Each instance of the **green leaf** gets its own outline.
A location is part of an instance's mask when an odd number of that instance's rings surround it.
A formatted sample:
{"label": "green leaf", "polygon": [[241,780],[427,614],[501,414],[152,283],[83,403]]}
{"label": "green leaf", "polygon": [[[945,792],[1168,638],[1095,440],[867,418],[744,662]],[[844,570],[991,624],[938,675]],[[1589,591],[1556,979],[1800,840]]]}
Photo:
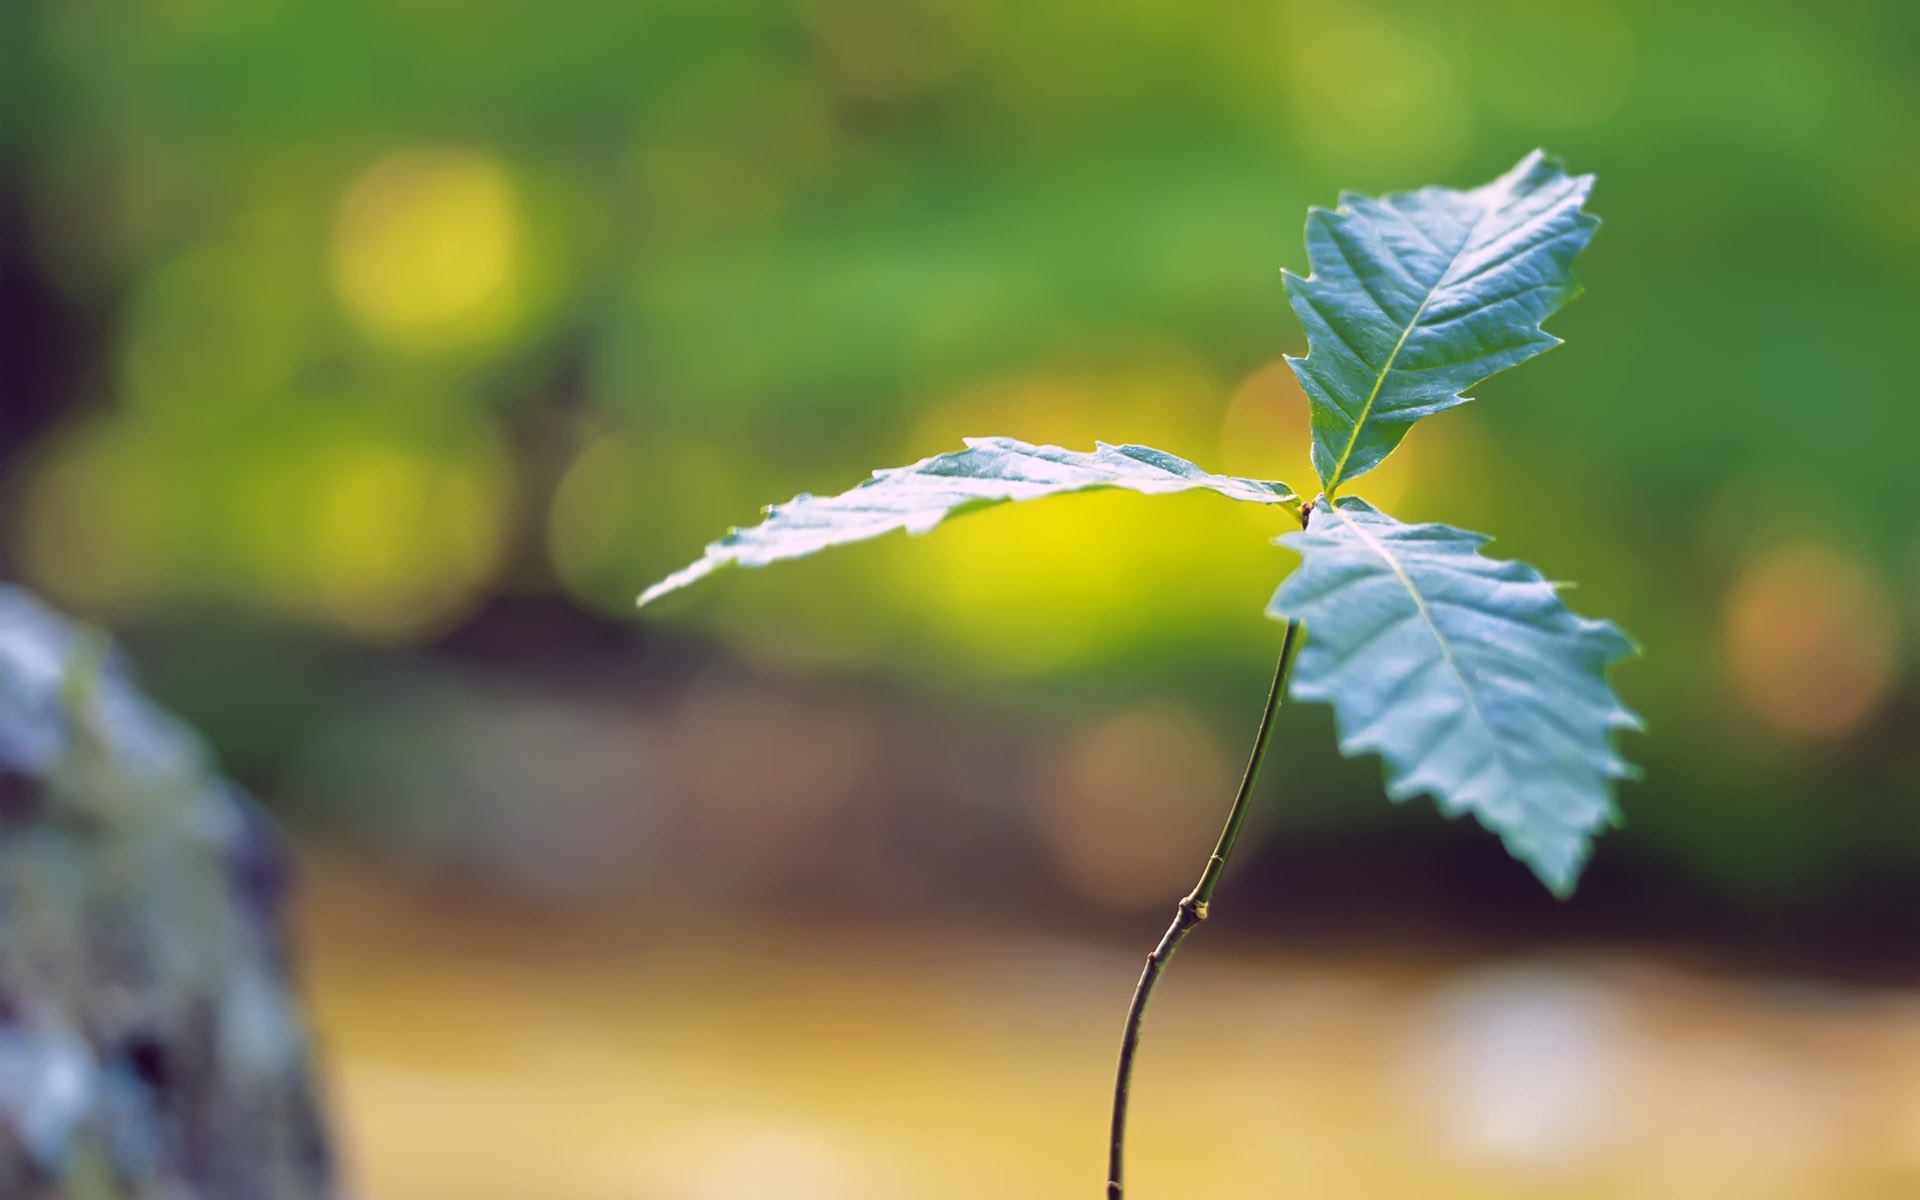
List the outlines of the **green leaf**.
{"label": "green leaf", "polygon": [[1617,817],[1612,782],[1635,773],[1614,748],[1614,730],[1639,727],[1639,719],[1622,705],[1605,678],[1606,666],[1636,648],[1614,624],[1580,617],[1563,604],[1558,588],[1526,564],[1483,557],[1484,536],[1438,524],[1405,525],[1352,497],[1315,506],[1306,530],[1277,539],[1303,554],[1302,567],[1282,585],[1269,606],[1269,615],[1303,622],[1309,636],[1297,659],[1290,690],[1297,699],[1333,705],[1343,754],[1378,753],[1384,761],[1388,795],[1398,802],[1425,792],[1449,815],[1471,812],[1558,895],[1571,891],[1594,833]]}
{"label": "green leaf", "polygon": [[1312,275],[1285,275],[1289,297],[1309,337],[1309,355],[1288,360],[1310,399],[1313,463],[1328,493],[1380,463],[1418,418],[1464,403],[1463,390],[1560,342],[1539,324],[1579,292],[1569,266],[1600,222],[1581,209],[1594,177],[1571,177],[1536,150],[1501,178],[1471,191],[1431,188],[1374,199],[1343,192],[1338,210],[1311,209],[1305,230]]}
{"label": "green leaf", "polygon": [[769,518],[759,526],[734,530],[708,546],[702,558],[648,588],[638,599],[641,606],[730,564],[757,567],[901,529],[921,535],[955,513],[1000,503],[1103,488],[1123,488],[1151,495],[1206,488],[1234,499],[1298,508],[1298,497],[1284,484],[1210,474],[1179,457],[1144,446],[1098,444],[1092,453],[1032,445],[1009,438],[966,439],[967,449],[932,457],[906,467],[877,471],[872,478],[843,494],[824,498],[805,494],[766,510]]}

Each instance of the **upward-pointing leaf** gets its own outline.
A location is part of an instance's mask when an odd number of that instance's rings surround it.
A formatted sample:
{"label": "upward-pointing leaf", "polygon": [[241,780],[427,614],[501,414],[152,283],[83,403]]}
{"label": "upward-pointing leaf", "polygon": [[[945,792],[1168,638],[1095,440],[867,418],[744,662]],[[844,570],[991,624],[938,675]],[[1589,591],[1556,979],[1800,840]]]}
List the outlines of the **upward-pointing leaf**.
{"label": "upward-pointing leaf", "polygon": [[1328,493],[1381,462],[1418,418],[1465,402],[1463,390],[1558,343],[1539,324],[1579,291],[1569,267],[1600,221],[1582,210],[1593,176],[1571,177],[1536,150],[1500,179],[1471,191],[1430,188],[1375,199],[1343,192],[1337,210],[1311,209],[1306,230],[1311,276],[1285,276],[1291,302],[1309,337],[1309,355],[1288,360],[1310,399],[1313,463]]}
{"label": "upward-pointing leaf", "polygon": [[1633,772],[1614,749],[1613,731],[1639,725],[1605,681],[1605,666],[1635,648],[1612,623],[1581,618],[1565,606],[1556,587],[1527,564],[1490,559],[1477,552],[1485,537],[1439,524],[1405,525],[1355,499],[1346,498],[1315,507],[1306,530],[1278,539],[1303,554],[1303,566],[1280,587],[1269,607],[1270,615],[1303,621],[1308,635],[1291,679],[1294,697],[1333,705],[1343,754],[1379,753],[1385,764],[1388,794],[1395,800],[1431,793],[1449,815],[1470,811],[1559,895],[1571,891],[1593,834],[1615,816],[1612,782]]}
{"label": "upward-pointing leaf", "polygon": [[757,567],[901,529],[923,534],[954,513],[1005,502],[1104,488],[1122,488],[1153,495],[1205,488],[1235,499],[1298,508],[1298,499],[1285,484],[1211,474],[1174,455],[1143,446],[1098,444],[1092,453],[1029,444],[1008,438],[966,439],[967,449],[932,457],[906,467],[882,470],[848,492],[826,498],[802,493],[792,501],[770,507],[762,525],[732,531],[708,546],[702,558],[648,588],[638,599],[641,606],[666,593],[688,585],[729,564]]}

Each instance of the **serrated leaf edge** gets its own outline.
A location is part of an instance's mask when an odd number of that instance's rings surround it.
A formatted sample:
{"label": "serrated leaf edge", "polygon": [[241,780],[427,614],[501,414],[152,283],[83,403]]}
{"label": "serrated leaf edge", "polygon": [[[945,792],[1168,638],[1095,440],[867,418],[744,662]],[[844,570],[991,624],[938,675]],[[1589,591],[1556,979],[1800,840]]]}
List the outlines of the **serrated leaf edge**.
{"label": "serrated leaf edge", "polygon": [[[1407,343],[1436,295],[1451,281],[1445,273],[1429,289],[1404,327],[1381,369],[1376,373],[1372,386],[1330,476],[1320,482],[1329,496],[1336,495],[1340,486],[1347,481],[1346,469],[1379,395]],[[1536,148],[1500,177],[1475,189],[1468,189],[1469,194],[1487,192],[1508,186],[1544,162],[1566,173],[1563,161]],[[1565,176],[1578,189],[1582,206],[1595,178],[1590,174]],[[1314,205],[1309,211],[1309,223],[1316,212],[1352,213],[1347,198],[1351,193],[1343,193],[1340,202],[1332,211]],[[1560,307],[1572,301],[1583,291],[1578,279],[1569,277]],[[1475,227],[1449,264],[1448,271],[1473,240],[1473,234],[1487,215],[1484,211],[1476,219]],[[1530,327],[1550,340],[1551,346],[1564,345],[1564,340],[1544,330],[1544,318]],[[1304,278],[1289,270],[1281,272],[1287,281],[1314,282],[1318,271],[1311,270]],[[1601,224],[1599,216],[1579,210],[1589,234]],[[1416,191],[1388,193],[1379,198],[1383,203],[1420,194]],[[1302,364],[1312,355],[1312,345],[1304,356],[1284,355],[1288,364]],[[1472,398],[1457,392],[1454,399],[1464,403]]]}
{"label": "serrated leaf edge", "polygon": [[[1096,440],[1094,452],[1076,452],[1048,444],[1033,444],[1006,437],[963,438],[966,450],[931,456],[906,466],[874,470],[866,481],[827,500],[849,496],[894,476],[919,473],[933,478],[947,473],[927,469],[983,448],[1007,450],[1058,463],[1051,455],[1096,458],[1111,451],[1164,474],[1167,478],[1151,487],[1139,480],[1091,478],[1072,486],[1062,486],[1031,497],[983,495],[833,544],[853,544],[900,529],[917,537],[958,514],[1020,500],[1114,488],[1149,494],[1166,494],[1205,489],[1232,499],[1276,505],[1298,516],[1301,498],[1284,483],[1213,474],[1170,452],[1132,443],[1116,445]],[[827,546],[790,554],[756,555],[746,535],[779,519],[784,510],[817,498],[802,492],[784,504],[772,504],[761,510],[769,519],[756,527],[732,527],[725,536],[708,544],[700,558],[651,585],[637,598],[637,607],[644,607],[662,596],[693,584],[727,565],[758,567],[788,558],[805,557]],[[996,476],[950,473],[956,478],[992,479]]]}
{"label": "serrated leaf edge", "polygon": [[[1387,796],[1397,804],[1428,794],[1449,817],[1471,814],[1529,866],[1555,896],[1564,899],[1572,894],[1588,853],[1585,845],[1563,873],[1550,873],[1515,847],[1517,834],[1490,824],[1484,813],[1455,804],[1416,779],[1395,778],[1396,768],[1380,746],[1345,729],[1331,691],[1296,679],[1289,690],[1297,700],[1333,705],[1340,730],[1337,742],[1343,755],[1372,754],[1381,760]],[[1416,584],[1392,552],[1343,510],[1353,508],[1379,513],[1358,496],[1332,499],[1322,495],[1309,508],[1315,514],[1330,510],[1379,558],[1408,593],[1474,715],[1491,743],[1498,745],[1474,691]],[[1612,730],[1644,731],[1644,719],[1620,702],[1616,693],[1606,722]],[[1623,642],[1623,649],[1609,663],[1642,652],[1639,643],[1613,622],[1574,615],[1582,625],[1603,627]],[[1610,760],[1602,775],[1614,781],[1640,779],[1642,771],[1610,747]],[[1582,830],[1585,840],[1604,827],[1618,828],[1625,820],[1610,787],[1604,819]],[[1492,538],[1472,531],[1443,527],[1476,539],[1475,553]],[[1296,619],[1278,608],[1278,590],[1267,613],[1279,619]],[[1274,540],[1288,546],[1300,533],[1287,533]],[[1305,632],[1310,640],[1313,631],[1309,623]]]}

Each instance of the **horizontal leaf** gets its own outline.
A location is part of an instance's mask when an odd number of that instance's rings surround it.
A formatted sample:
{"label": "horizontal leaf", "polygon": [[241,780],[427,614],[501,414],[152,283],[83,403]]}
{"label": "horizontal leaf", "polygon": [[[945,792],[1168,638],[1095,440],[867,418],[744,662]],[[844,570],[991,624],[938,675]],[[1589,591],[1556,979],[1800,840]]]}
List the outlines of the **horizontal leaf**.
{"label": "horizontal leaf", "polygon": [[1558,343],[1539,323],[1579,292],[1569,266],[1600,222],[1581,210],[1593,176],[1571,177],[1536,150],[1500,179],[1471,191],[1431,188],[1374,199],[1346,192],[1337,210],[1312,209],[1306,227],[1311,276],[1286,275],[1290,300],[1309,337],[1309,355],[1288,359],[1310,400],[1313,463],[1328,493],[1381,462],[1418,418],[1464,402],[1463,390]]}
{"label": "horizontal leaf", "polygon": [[767,509],[768,519],[758,526],[733,530],[707,547],[703,558],[648,588],[639,599],[641,606],[730,564],[756,567],[902,529],[914,534],[924,533],[955,513],[1000,503],[1103,488],[1122,488],[1153,495],[1205,488],[1235,499],[1298,508],[1298,498],[1284,484],[1211,474],[1174,455],[1147,447],[1098,445],[1092,453],[1029,444],[1008,438],[966,439],[966,449],[925,459],[909,466],[879,471],[852,490],[829,498],[805,494]]}
{"label": "horizontal leaf", "polygon": [[1604,677],[1607,664],[1635,650],[1632,641],[1611,623],[1583,618],[1566,607],[1557,588],[1529,565],[1482,556],[1484,536],[1437,524],[1405,525],[1353,498],[1315,506],[1307,529],[1278,539],[1303,554],[1303,563],[1272,598],[1269,615],[1303,621],[1308,634],[1291,679],[1294,697],[1333,705],[1343,754],[1379,753],[1393,800],[1430,793],[1449,816],[1470,811],[1559,895],[1571,891],[1593,834],[1614,818],[1613,781],[1634,773],[1614,748],[1614,730],[1639,726]]}

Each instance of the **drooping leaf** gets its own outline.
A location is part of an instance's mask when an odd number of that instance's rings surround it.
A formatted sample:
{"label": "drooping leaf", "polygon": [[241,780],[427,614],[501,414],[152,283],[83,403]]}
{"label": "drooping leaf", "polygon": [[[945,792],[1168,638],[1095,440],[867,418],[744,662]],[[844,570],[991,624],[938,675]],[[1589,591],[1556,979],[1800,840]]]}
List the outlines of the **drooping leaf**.
{"label": "drooping leaf", "polygon": [[1285,484],[1211,474],[1172,454],[1142,446],[1098,444],[1092,453],[1029,444],[1008,438],[967,438],[965,450],[935,456],[905,467],[876,471],[871,479],[838,496],[820,497],[805,494],[767,509],[768,520],[752,528],[736,529],[708,546],[702,558],[648,588],[639,599],[641,606],[730,564],[756,567],[903,529],[913,534],[923,534],[953,514],[1000,503],[1103,488],[1122,488],[1152,495],[1206,488],[1234,499],[1298,508],[1298,499]]}
{"label": "drooping leaf", "polygon": [[1614,747],[1614,731],[1640,725],[1606,682],[1606,666],[1635,647],[1612,623],[1579,617],[1563,603],[1558,588],[1526,564],[1481,555],[1485,536],[1437,524],[1405,525],[1351,497],[1315,506],[1307,529],[1278,539],[1303,554],[1302,566],[1277,590],[1269,615],[1303,621],[1308,635],[1291,678],[1294,697],[1333,705],[1343,754],[1379,753],[1393,800],[1430,793],[1448,815],[1470,812],[1559,895],[1571,891],[1594,833],[1616,817],[1612,782],[1634,773]]}
{"label": "drooping leaf", "polygon": [[1343,192],[1337,210],[1311,209],[1306,229],[1311,276],[1285,275],[1289,297],[1310,338],[1308,356],[1288,359],[1310,400],[1313,462],[1327,492],[1379,464],[1417,419],[1464,402],[1463,390],[1558,343],[1539,323],[1579,292],[1569,266],[1600,222],[1581,209],[1594,177],[1571,177],[1537,150],[1491,184],[1468,191],[1433,188],[1372,198]]}

